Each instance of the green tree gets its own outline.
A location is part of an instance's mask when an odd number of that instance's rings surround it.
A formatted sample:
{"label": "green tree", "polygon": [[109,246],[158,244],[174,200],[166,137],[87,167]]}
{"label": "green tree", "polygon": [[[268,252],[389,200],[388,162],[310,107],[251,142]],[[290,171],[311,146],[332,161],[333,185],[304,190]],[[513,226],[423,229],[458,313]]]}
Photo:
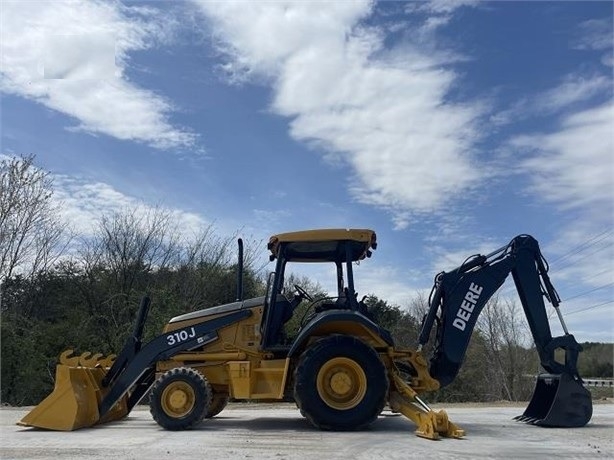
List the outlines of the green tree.
{"label": "green tree", "polygon": [[415,317],[409,311],[405,310],[398,306],[389,304],[386,300],[381,299],[371,294],[364,297],[362,301],[375,322],[389,331],[393,337],[397,346],[408,347],[415,347],[417,340],[419,324]]}
{"label": "green tree", "polygon": [[315,300],[312,302],[304,299],[297,307],[294,311],[292,316],[284,325],[284,332],[286,336],[286,340],[290,342],[297,336],[302,325],[306,323],[310,315],[314,313],[315,306],[322,302],[325,298],[330,298],[330,294],[326,292],[324,288],[318,283],[313,281],[305,276],[300,276],[292,273],[286,276],[283,289],[283,293],[288,299],[292,299],[295,293],[295,285],[301,286]]}
{"label": "green tree", "polygon": [[583,377],[604,378],[614,378],[614,344],[610,343],[600,343],[586,342],[582,344],[583,350],[578,359],[578,370]]}

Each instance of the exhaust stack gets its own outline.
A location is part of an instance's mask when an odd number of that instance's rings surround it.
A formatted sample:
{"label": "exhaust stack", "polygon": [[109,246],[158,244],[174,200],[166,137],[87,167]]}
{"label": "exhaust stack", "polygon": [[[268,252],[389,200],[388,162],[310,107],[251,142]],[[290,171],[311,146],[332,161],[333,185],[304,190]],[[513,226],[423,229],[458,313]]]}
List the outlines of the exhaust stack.
{"label": "exhaust stack", "polygon": [[237,277],[237,290],[236,301],[243,301],[243,241],[240,237],[238,240],[238,254]]}

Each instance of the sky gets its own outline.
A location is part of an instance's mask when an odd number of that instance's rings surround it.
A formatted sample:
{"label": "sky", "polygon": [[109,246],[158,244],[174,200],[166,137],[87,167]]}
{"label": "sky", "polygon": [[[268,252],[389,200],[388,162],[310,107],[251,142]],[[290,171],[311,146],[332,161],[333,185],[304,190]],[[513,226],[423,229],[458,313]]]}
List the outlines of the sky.
{"label": "sky", "polygon": [[[454,269],[472,254],[492,252],[524,232],[536,237],[550,266],[550,276],[562,299],[561,310],[571,333],[580,341],[614,341],[614,192],[613,3],[609,1],[504,1],[444,0],[409,2],[333,1],[329,2],[243,1],[1,1],[1,22],[1,155],[35,154],[37,165],[51,172],[64,218],[78,231],[87,235],[99,215],[132,206],[167,207],[185,231],[211,225],[222,235],[238,233],[260,243],[263,259],[270,234],[313,228],[373,228],[380,242],[374,256],[355,269],[358,294],[372,294],[405,308],[418,293],[429,294],[435,274]],[[318,266],[304,272],[327,288],[329,282]],[[514,299],[515,291],[510,278],[499,294]],[[561,333],[556,316],[550,312],[554,333]]]}

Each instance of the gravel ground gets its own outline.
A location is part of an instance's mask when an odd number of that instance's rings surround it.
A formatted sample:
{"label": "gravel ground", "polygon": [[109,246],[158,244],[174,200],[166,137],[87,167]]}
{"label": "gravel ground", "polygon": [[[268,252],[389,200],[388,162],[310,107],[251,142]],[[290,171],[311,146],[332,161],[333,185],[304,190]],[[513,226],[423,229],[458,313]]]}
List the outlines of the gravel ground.
{"label": "gravel ground", "polygon": [[464,440],[447,439],[432,441],[415,437],[413,424],[402,416],[385,411],[368,430],[360,432],[324,432],[313,428],[300,415],[293,404],[235,404],[230,405],[218,416],[190,431],[172,432],[162,430],[152,419],[146,407],[139,407],[131,413],[128,419],[73,432],[56,432],[20,427],[15,425],[27,412],[27,408],[1,408],[0,413],[0,459],[169,459],[173,458],[198,459],[332,459],[403,459],[421,456],[437,459],[521,458],[594,459],[614,458],[614,404],[595,404],[592,421],[584,428],[564,429],[540,428],[513,421],[513,417],[523,412],[523,406],[505,405],[446,405],[450,419],[467,431]]}

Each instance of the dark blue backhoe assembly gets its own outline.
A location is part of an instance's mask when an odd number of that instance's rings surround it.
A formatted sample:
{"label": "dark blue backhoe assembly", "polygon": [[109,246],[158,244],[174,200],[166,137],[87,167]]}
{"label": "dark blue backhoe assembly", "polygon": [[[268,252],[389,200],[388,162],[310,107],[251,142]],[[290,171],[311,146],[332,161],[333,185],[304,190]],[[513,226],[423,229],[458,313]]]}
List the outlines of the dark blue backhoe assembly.
{"label": "dark blue backhoe assembly", "polygon": [[[560,299],[549,278],[547,264],[540,251],[538,242],[530,235],[518,235],[507,245],[486,256],[476,255],[454,270],[437,274],[430,301],[430,309],[423,324],[419,339],[419,349],[426,344],[435,320],[439,320],[435,349],[430,361],[429,372],[443,387],[452,382],[460,369],[477,319],[482,309],[511,273],[528,322],[544,373],[538,376],[535,391],[528,407],[517,420],[542,426],[563,427],[573,427],[584,426],[592,417],[592,405],[590,392],[584,388],[577,367],[578,355],[582,348],[573,335],[569,334],[559,309]],[[545,306],[544,298],[550,302],[556,311],[564,332],[562,336],[552,337]],[[564,361],[560,363],[555,355],[557,349],[564,353]]]}

